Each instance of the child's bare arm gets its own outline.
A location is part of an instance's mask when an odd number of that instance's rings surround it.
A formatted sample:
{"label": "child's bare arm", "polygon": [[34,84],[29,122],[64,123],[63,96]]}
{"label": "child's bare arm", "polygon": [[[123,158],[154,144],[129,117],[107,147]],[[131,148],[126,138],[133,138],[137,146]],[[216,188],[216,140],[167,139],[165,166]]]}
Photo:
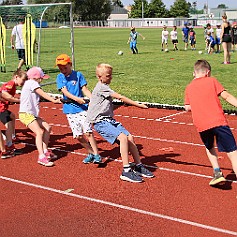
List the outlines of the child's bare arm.
{"label": "child's bare arm", "polygon": [[39,95],[45,99],[54,103],[61,103],[60,99],[59,98],[55,99],[56,98],[52,97],[45,92],[39,87],[40,88],[35,89],[35,92]]}
{"label": "child's bare arm", "polygon": [[91,93],[89,89],[88,89],[86,85],[82,87],[82,91],[85,96],[89,98],[91,98]]}
{"label": "child's bare arm", "polygon": [[222,98],[232,105],[236,107],[237,107],[237,98],[232,95],[226,91],[223,91],[220,95]]}
{"label": "child's bare arm", "polygon": [[128,98],[124,96],[117,93],[113,93],[111,96],[114,98],[118,99],[122,101],[127,104],[128,104],[142,108],[148,108],[145,104],[139,103]]}
{"label": "child's bare arm", "polygon": [[72,94],[68,91],[66,87],[63,87],[61,90],[64,95],[68,98],[79,103],[80,104],[85,104],[86,102],[82,97],[78,97]]}
{"label": "child's bare arm", "polygon": [[12,103],[19,103],[20,101],[20,99],[13,96],[7,92],[6,91],[2,91],[2,97],[3,99],[8,101]]}

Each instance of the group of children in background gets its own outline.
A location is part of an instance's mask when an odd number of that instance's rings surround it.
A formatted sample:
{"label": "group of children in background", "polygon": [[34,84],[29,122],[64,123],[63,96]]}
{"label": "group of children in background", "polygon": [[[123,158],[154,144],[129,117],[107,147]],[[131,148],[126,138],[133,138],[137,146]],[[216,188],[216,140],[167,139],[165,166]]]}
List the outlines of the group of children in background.
{"label": "group of children in background", "polygon": [[[217,24],[215,30],[213,29],[210,23],[209,23],[204,26],[204,33],[205,49],[208,54],[212,54],[213,52],[218,53],[220,53],[221,49],[221,33],[222,29],[220,23]],[[168,51],[168,45],[169,35],[173,45],[173,49],[174,51],[178,50],[178,37],[177,26],[173,26],[173,28],[171,32],[167,31],[167,26],[164,25],[163,28],[161,35],[161,51]],[[184,50],[188,50],[188,46],[190,43],[191,50],[196,50],[196,33],[193,26],[192,25],[188,25],[188,23],[184,23],[184,27],[182,29],[182,34],[184,45]],[[233,51],[237,50],[237,23],[233,21],[231,30],[232,42],[232,49]]]}

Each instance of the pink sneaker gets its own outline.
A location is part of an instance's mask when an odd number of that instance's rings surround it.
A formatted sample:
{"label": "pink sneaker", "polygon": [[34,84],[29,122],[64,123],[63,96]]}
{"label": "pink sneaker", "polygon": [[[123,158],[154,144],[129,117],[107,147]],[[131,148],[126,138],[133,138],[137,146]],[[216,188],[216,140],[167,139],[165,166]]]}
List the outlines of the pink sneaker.
{"label": "pink sneaker", "polygon": [[49,161],[47,157],[46,156],[41,159],[39,157],[38,162],[38,163],[47,167],[50,167],[54,165],[54,163]]}
{"label": "pink sneaker", "polygon": [[55,154],[50,150],[48,150],[45,154],[45,156],[49,159],[47,160],[52,160],[57,159],[57,155]]}

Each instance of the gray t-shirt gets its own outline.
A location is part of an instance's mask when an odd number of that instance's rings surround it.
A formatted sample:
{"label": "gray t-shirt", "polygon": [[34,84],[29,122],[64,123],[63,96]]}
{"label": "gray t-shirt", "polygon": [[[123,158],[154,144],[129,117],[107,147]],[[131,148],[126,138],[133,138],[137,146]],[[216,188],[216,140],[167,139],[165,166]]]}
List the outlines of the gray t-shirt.
{"label": "gray t-shirt", "polygon": [[111,95],[115,92],[106,84],[104,84],[99,81],[95,87],[92,93],[87,114],[87,121],[91,123],[96,123],[101,121],[105,119],[110,119],[114,117],[113,109],[112,99]]}

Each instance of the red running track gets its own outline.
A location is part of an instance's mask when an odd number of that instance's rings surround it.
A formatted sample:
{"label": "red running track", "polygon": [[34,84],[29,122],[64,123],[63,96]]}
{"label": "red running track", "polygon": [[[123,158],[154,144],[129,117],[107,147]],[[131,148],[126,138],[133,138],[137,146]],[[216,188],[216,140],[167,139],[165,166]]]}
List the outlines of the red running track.
{"label": "red running track", "polygon": [[[182,111],[153,109],[144,110],[139,108],[122,106],[115,110],[115,118],[122,123],[133,135],[140,151],[142,160],[157,177],[150,179],[145,179],[144,183],[135,184],[119,180],[122,168],[118,145],[111,146],[95,133],[100,152],[104,158],[104,164],[100,165],[91,164],[87,165],[81,163],[87,152],[73,139],[65,117],[62,112],[61,106],[43,102],[41,106],[41,116],[52,125],[53,129],[50,146],[59,157],[54,167],[44,167],[37,164],[37,155],[33,134],[18,121],[16,123],[17,133],[21,141],[16,147],[23,150],[24,154],[8,159],[0,159],[0,186],[1,190],[0,201],[0,237],[36,237],[40,236],[75,237],[109,236],[118,237],[155,237],[159,236],[170,237],[176,236],[189,237],[203,236],[214,237],[237,236],[236,212],[236,181],[229,181],[223,187],[213,188],[208,185],[212,175],[212,169],[205,154],[205,150],[192,123],[191,114]],[[225,154],[220,154],[220,165],[225,176],[230,180],[235,180],[230,163]],[[230,125],[236,137],[237,120],[235,116],[227,116]],[[10,109],[17,114],[18,106],[14,105]]]}

